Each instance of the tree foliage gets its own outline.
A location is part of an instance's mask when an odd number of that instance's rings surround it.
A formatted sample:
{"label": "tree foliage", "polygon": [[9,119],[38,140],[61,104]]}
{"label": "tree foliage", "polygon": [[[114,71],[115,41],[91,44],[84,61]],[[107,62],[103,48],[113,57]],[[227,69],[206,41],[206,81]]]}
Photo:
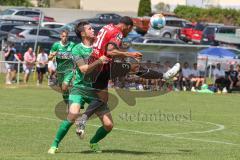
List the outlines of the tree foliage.
{"label": "tree foliage", "polygon": [[174,11],[174,13],[178,16],[182,18],[187,19],[193,22],[198,22],[200,21],[217,23],[221,23],[229,25],[240,25],[240,10],[232,9],[225,9],[217,7],[205,8],[201,8],[189,6],[177,6]]}
{"label": "tree foliage", "polygon": [[147,16],[151,15],[151,0],[140,0],[139,5],[138,12],[138,16]]}

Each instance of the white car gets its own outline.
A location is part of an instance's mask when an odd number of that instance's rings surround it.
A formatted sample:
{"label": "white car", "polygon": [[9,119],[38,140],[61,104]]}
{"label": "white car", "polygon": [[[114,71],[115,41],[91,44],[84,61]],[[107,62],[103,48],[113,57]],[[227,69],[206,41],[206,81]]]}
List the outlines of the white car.
{"label": "white car", "polygon": [[42,25],[40,26],[44,27],[54,29],[63,27],[65,24],[66,23],[51,22],[44,22],[40,24]]}

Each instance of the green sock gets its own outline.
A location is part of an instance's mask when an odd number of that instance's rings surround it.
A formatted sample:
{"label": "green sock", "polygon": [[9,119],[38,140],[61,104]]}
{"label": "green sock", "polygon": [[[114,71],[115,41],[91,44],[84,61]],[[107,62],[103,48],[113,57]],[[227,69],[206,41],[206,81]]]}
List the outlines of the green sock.
{"label": "green sock", "polygon": [[54,147],[58,147],[59,144],[64,137],[65,136],[72,125],[73,123],[67,120],[64,120],[60,125],[55,138],[53,144],[50,146]]}
{"label": "green sock", "polygon": [[63,99],[66,104],[68,104],[69,96],[69,91],[65,91],[67,92],[63,92],[62,95]]}
{"label": "green sock", "polygon": [[102,125],[99,129],[98,127],[98,129],[93,137],[90,141],[91,145],[93,143],[97,143],[105,137],[110,131],[106,131]]}

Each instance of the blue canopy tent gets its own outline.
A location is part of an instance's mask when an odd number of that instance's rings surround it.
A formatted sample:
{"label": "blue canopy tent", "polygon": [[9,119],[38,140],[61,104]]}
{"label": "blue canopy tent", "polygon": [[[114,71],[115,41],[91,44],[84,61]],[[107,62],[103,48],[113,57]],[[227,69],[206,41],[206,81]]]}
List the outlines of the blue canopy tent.
{"label": "blue canopy tent", "polygon": [[199,52],[200,55],[213,56],[223,58],[223,57],[234,58],[238,56],[234,53],[226,49],[222,48],[215,47],[212,47],[204,49]]}

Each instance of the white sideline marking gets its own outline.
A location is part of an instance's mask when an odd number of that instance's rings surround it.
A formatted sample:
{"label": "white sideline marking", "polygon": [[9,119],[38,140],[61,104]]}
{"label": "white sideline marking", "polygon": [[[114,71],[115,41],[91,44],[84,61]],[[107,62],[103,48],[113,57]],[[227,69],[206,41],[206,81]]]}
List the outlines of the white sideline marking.
{"label": "white sideline marking", "polygon": [[[169,134],[153,133],[149,132],[145,132],[134,130],[124,129],[118,128],[114,128],[114,130],[117,130],[126,132],[130,132],[138,134],[148,135],[157,136],[161,136],[169,138],[182,139],[196,141],[211,143],[223,144],[230,145],[240,145],[238,144],[237,144],[229,142],[219,141],[203,139],[193,138],[189,138],[176,136],[176,135],[187,134],[195,134],[210,133],[222,130],[225,128],[224,125],[212,123],[210,122],[204,122],[200,121],[198,122],[204,123],[205,123],[217,126],[218,128],[205,131],[186,132],[180,133]],[[59,119],[49,118],[46,117],[32,116],[21,115],[9,113],[0,113],[2,115],[6,115],[19,117],[36,119],[41,119],[53,121],[59,121]],[[100,127],[99,125],[88,124],[89,126]],[[195,121],[197,122],[199,121]]]}

